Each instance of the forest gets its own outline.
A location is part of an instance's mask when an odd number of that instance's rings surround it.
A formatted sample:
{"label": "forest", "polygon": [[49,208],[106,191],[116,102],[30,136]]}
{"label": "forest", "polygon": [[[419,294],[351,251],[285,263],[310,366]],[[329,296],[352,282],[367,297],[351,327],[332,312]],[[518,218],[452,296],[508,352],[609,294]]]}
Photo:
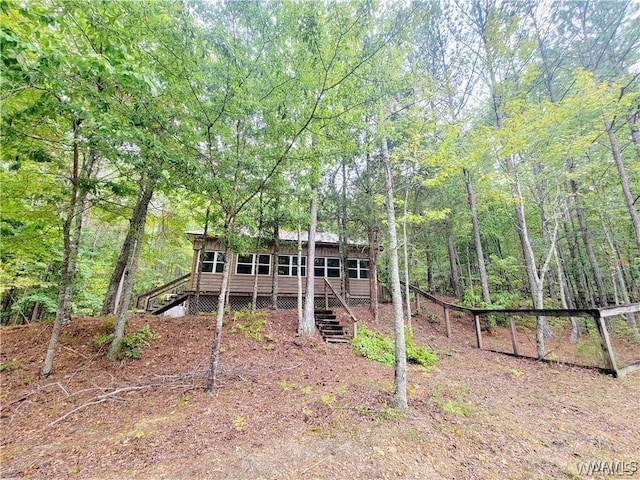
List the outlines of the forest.
{"label": "forest", "polygon": [[630,1],[459,0],[398,2],[220,1],[146,1],[4,0],[0,2],[2,74],[1,91],[1,323],[12,324],[57,320],[115,312],[114,291],[125,273],[124,313],[135,295],[188,272],[193,252],[184,232],[203,228],[225,239],[230,250],[241,253],[251,248],[238,234],[249,232],[259,238],[275,238],[278,231],[316,230],[364,240],[380,253],[377,279],[386,286],[397,276],[428,291],[451,295],[464,305],[489,307],[584,308],[639,302],[640,296],[640,87],[640,4]]}

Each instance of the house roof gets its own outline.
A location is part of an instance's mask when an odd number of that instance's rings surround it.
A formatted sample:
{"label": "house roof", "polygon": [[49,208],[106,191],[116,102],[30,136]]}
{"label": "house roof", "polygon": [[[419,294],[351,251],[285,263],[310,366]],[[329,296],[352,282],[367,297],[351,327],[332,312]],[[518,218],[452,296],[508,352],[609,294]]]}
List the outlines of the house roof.
{"label": "house roof", "polygon": [[[339,236],[336,234],[328,232],[316,232],[315,239],[316,244],[339,244]],[[279,233],[279,240],[287,242],[298,242],[298,236],[297,232],[281,231]],[[346,244],[354,246],[365,246],[368,244],[361,240],[354,240],[348,239]],[[205,233],[201,231],[187,231],[185,235],[192,237],[201,237]],[[303,243],[308,243],[308,231],[303,231],[300,236]],[[217,238],[218,235],[207,234],[207,237],[212,238]],[[254,237],[255,235],[249,233],[245,233],[247,236]]]}

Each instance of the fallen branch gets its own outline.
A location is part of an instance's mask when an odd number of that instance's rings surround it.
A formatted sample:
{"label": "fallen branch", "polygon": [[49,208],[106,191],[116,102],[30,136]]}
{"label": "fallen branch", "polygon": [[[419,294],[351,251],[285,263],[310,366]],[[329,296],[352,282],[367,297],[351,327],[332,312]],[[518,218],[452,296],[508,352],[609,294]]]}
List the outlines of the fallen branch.
{"label": "fallen branch", "polygon": [[76,350],[69,347],[63,345],[62,348],[63,348],[70,351],[75,354],[85,359],[89,360],[89,357],[81,353]]}
{"label": "fallen branch", "polygon": [[304,470],[300,472],[299,476],[301,477],[307,472],[311,470],[321,464],[325,462],[329,457],[325,457]]}
{"label": "fallen branch", "polygon": [[152,387],[156,385],[150,384],[149,385],[137,386],[122,387],[115,390],[111,392],[98,396],[68,412],[54,421],[48,424],[45,428],[48,428],[53,426],[67,418],[71,415],[80,410],[92,405],[98,404],[106,401],[112,397],[124,392],[131,391],[140,390]]}

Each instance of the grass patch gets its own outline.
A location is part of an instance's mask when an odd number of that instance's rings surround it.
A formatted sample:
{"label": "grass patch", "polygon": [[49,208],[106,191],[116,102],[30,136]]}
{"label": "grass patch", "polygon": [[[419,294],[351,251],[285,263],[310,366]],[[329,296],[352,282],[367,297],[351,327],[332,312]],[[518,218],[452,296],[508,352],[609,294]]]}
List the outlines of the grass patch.
{"label": "grass patch", "polygon": [[231,331],[233,333],[241,332],[245,338],[252,338],[257,342],[261,342],[265,339],[270,342],[273,338],[269,335],[263,335],[263,329],[267,320],[265,319],[267,312],[263,310],[258,311],[254,313],[247,309],[244,309],[233,313],[233,321]]}
{"label": "grass patch", "polygon": [[[119,353],[128,358],[140,358],[142,353],[142,349],[149,346],[151,340],[158,339],[161,337],[153,332],[149,324],[145,324],[138,332],[132,332],[123,336],[120,342],[119,349]],[[95,334],[94,341],[98,346],[102,346],[113,341],[114,335],[113,333],[109,334]]]}
{"label": "grass patch", "polygon": [[8,372],[16,368],[19,364],[18,360],[12,360],[7,362],[0,364],[0,372]]}
{"label": "grass patch", "polygon": [[[384,365],[390,366],[394,364],[395,358],[395,344],[392,338],[378,332],[373,331],[362,325],[358,330],[358,337],[352,342],[352,346],[356,352],[368,359],[379,362]],[[408,332],[405,332],[406,357],[408,362],[425,366],[432,365],[436,360],[436,355],[425,348],[416,346]]]}

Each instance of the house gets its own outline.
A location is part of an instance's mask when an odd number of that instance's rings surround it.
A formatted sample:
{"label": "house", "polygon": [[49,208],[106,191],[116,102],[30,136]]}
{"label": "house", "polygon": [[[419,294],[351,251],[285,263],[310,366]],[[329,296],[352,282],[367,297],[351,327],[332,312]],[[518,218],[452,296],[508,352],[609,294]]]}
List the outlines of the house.
{"label": "house", "polygon": [[[367,245],[361,242],[347,241],[347,252],[341,252],[338,236],[330,233],[317,233],[314,267],[312,271],[307,268],[307,233],[302,233],[302,252],[300,266],[298,260],[298,234],[282,231],[279,236],[277,251],[273,241],[256,252],[234,253],[229,260],[231,270],[227,305],[234,311],[251,305],[254,289],[257,285],[257,308],[266,308],[272,306],[273,290],[277,288],[277,308],[296,308],[298,292],[298,271],[302,277],[302,290],[304,295],[306,288],[306,277],[310,272],[315,276],[314,291],[317,306],[325,305],[325,295],[333,307],[338,304],[329,287],[325,285],[325,279],[339,295],[346,289],[344,296],[350,305],[368,305],[370,297],[370,281],[369,254]],[[170,284],[139,295],[139,308],[156,313],[162,313],[177,305],[185,304],[188,312],[194,313],[196,292],[198,285],[199,259],[203,258],[199,284],[199,311],[208,312],[216,310],[221,286],[224,263],[224,247],[217,236],[208,235],[205,239],[202,232],[186,232],[187,236],[193,244],[194,254],[189,274],[176,280],[175,286]],[[346,266],[342,261],[346,257]],[[144,300],[143,308],[140,300]]]}

